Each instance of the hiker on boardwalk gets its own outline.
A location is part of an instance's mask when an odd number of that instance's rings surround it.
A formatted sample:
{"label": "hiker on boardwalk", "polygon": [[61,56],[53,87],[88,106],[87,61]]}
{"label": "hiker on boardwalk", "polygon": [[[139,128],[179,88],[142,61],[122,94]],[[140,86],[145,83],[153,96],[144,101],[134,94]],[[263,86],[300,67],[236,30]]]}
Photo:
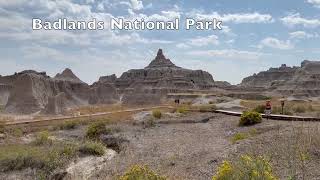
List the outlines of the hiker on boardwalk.
{"label": "hiker on boardwalk", "polygon": [[271,114],[272,109],[271,102],[272,101],[268,100],[266,101],[265,110],[265,114],[267,118],[268,119]]}

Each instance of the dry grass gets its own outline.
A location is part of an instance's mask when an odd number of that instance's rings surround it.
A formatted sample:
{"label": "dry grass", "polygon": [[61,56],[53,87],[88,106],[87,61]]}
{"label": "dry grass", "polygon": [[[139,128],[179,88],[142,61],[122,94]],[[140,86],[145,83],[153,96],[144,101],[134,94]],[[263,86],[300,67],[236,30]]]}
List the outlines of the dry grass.
{"label": "dry grass", "polygon": [[264,155],[270,158],[273,165],[274,169],[278,176],[282,179],[300,179],[304,180],[311,179],[317,179],[317,177],[320,177],[320,172],[318,168],[320,167],[320,123],[316,122],[305,122],[297,123],[295,122],[285,128],[279,126],[279,130],[275,130],[268,136],[261,136],[265,139],[260,139],[256,141],[256,144],[252,144],[248,154],[260,155]]}
{"label": "dry grass", "polygon": [[[305,114],[303,113],[312,114],[313,116],[314,112],[319,112],[320,110],[320,102],[315,102],[295,101],[286,101],[285,104],[284,111],[289,113],[292,114]],[[266,101],[256,100],[242,100],[241,103],[241,105],[249,109],[253,109],[259,106],[264,105],[265,105]],[[275,98],[271,100],[271,102],[273,109],[273,113],[278,114],[282,113],[281,112],[281,103],[278,98],[277,100]]]}

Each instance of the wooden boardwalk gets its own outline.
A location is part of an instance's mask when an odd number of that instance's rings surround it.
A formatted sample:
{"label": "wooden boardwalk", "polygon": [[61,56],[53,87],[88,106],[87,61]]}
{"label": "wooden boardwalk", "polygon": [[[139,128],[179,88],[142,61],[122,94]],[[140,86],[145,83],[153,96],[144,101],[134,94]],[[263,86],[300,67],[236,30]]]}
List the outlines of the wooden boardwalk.
{"label": "wooden boardwalk", "polygon": [[[267,115],[263,114],[262,113],[262,117],[274,120],[294,121],[320,121],[320,118],[312,117],[295,116],[283,115],[279,115],[271,114],[271,115],[267,117]],[[234,116],[239,116],[239,118],[242,114],[242,112],[229,111],[225,110],[215,110],[212,112],[219,113]]]}

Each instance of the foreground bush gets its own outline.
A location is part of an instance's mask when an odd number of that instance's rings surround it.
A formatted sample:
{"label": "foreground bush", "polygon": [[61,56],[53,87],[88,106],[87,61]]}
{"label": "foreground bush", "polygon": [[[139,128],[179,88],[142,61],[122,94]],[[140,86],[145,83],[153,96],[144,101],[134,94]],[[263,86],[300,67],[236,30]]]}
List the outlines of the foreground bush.
{"label": "foreground bush", "polygon": [[88,126],[86,133],[86,137],[90,138],[91,139],[96,139],[102,134],[106,134],[108,132],[106,127],[105,123],[101,122],[98,122],[94,123]]}
{"label": "foreground bush", "polygon": [[98,142],[88,141],[89,142],[85,142],[81,147],[80,145],[79,152],[80,152],[87,155],[101,156],[105,154],[105,148],[103,144]]}
{"label": "foreground bush", "polygon": [[166,178],[157,174],[146,166],[143,166],[135,165],[122,176],[118,179],[121,180],[165,180]]}
{"label": "foreground bush", "polygon": [[159,119],[163,116],[162,115],[161,111],[157,110],[153,110],[155,111],[152,111],[152,116],[157,119]]}
{"label": "foreground bush", "polygon": [[224,161],[221,166],[218,167],[218,170],[215,176],[213,176],[212,180],[276,180],[279,178],[277,178],[273,175],[272,168],[269,162],[264,158],[260,156],[258,157],[252,157],[247,155],[243,155],[237,162],[232,163],[227,161]]}
{"label": "foreground bush", "polygon": [[239,122],[239,126],[246,126],[253,125],[259,123],[263,122],[262,121],[262,118],[261,114],[256,112],[252,112],[248,111],[249,112],[243,112],[243,114],[242,114]]}

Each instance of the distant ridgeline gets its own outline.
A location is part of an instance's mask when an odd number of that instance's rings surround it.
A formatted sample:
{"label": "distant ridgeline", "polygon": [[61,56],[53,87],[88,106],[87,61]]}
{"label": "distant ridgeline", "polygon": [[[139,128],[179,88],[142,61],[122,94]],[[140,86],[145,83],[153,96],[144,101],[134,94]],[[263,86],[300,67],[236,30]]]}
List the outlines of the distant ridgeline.
{"label": "distant ridgeline", "polygon": [[245,87],[258,87],[267,88],[271,90],[276,93],[279,93],[283,95],[309,96],[320,96],[320,61],[312,61],[306,60],[302,62],[300,67],[288,67],[284,64],[278,68],[270,68],[269,70],[258,73],[243,79],[240,86]]}

